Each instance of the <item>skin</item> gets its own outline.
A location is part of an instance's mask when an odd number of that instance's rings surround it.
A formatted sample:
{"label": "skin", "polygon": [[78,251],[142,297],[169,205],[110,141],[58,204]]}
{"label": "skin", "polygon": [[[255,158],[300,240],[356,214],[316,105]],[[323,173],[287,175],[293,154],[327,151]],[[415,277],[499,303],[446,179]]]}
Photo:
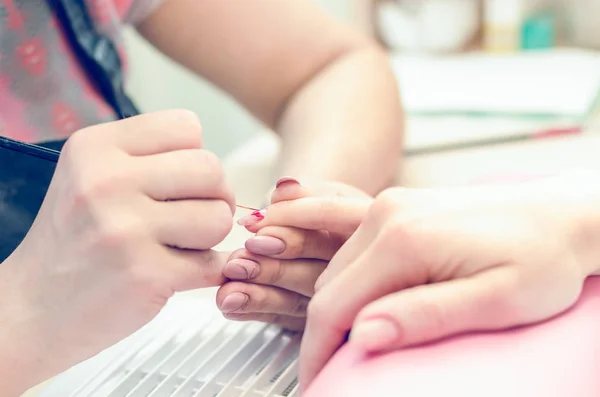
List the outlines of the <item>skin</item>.
{"label": "skin", "polygon": [[374,195],[392,183],[402,152],[403,119],[397,85],[384,51],[360,33],[334,20],[312,2],[303,0],[274,1],[270,0],[171,0],[165,2],[138,27],[140,33],[166,55],[215,84],[233,97],[266,125],[279,133],[284,139],[280,175],[293,175],[304,181],[338,181],[354,186]]}
{"label": "skin", "polygon": [[[338,204],[337,197],[347,199],[348,207],[357,211],[357,215],[353,217],[340,216],[341,223],[335,231],[329,228],[327,233],[323,233],[311,223],[312,228],[301,228],[303,215],[293,218],[286,218],[289,212],[285,211],[286,219],[277,218],[278,211],[269,214],[267,219],[257,222],[257,218],[251,215],[238,222],[254,222],[246,226],[248,230],[256,233],[256,237],[249,240],[244,248],[232,253],[223,271],[224,276],[230,280],[221,287],[217,294],[217,304],[226,318],[241,321],[260,321],[274,323],[292,330],[301,330],[305,328],[307,304],[314,293],[314,284],[333,256],[358,226],[372,199],[364,193],[352,187],[337,183],[323,183],[307,187],[299,184],[295,179],[285,178],[283,183],[279,183],[272,195],[272,208],[285,209],[287,204],[293,205],[294,201],[302,199],[308,207],[316,206],[308,212],[314,214],[313,222]],[[285,242],[285,249],[276,254],[269,254],[260,248],[267,241]],[[245,267],[246,271],[239,272],[240,267]],[[331,215],[324,219],[331,219]]]}
{"label": "skin", "polygon": [[[222,284],[226,257],[209,250],[230,231],[233,197],[217,159],[202,148],[199,120],[187,112],[162,112],[120,122],[90,127],[73,135],[65,148],[47,198],[26,240],[0,268],[0,315],[3,325],[0,335],[1,373],[0,395],[12,396],[117,342],[150,320],[175,291]],[[397,86],[384,52],[369,40],[325,15],[318,7],[304,0],[271,1],[267,0],[171,0],[164,3],[138,27],[141,34],[165,54],[223,89],[268,126],[280,133],[284,139],[281,174],[293,173],[307,181],[334,180],[354,185],[373,195],[390,184],[401,156],[403,121]],[[262,281],[269,287],[280,281],[263,275]],[[303,317],[302,303],[293,312]],[[41,361],[40,357],[53,357],[52,362]],[[311,295],[309,289],[293,291]]]}
{"label": "skin", "polygon": [[[165,112],[80,130],[68,142],[40,214],[23,244],[0,268],[0,317],[4,326],[0,332],[1,373],[5,379],[0,386],[0,395],[12,396],[86,358],[131,333],[151,319],[174,292],[224,283],[222,272],[226,257],[209,250],[229,232],[234,197],[224,182],[222,169],[216,158],[203,149],[198,120],[187,112]],[[164,3],[138,27],[141,34],[168,56],[217,85],[284,138],[281,174],[293,173],[306,180],[337,180],[374,194],[390,184],[401,156],[403,123],[398,89],[384,52],[367,39],[329,17],[316,6],[303,0],[274,1],[264,0],[171,0]],[[271,287],[279,281],[264,275],[257,280]],[[38,357],[53,357],[52,363],[43,361]],[[294,313],[303,313],[302,303]]]}
{"label": "skin", "polygon": [[210,249],[227,235],[231,227],[234,201],[218,159],[202,148],[201,127],[195,115],[186,111],[165,111],[92,127],[75,133],[66,144],[47,194],[36,220],[22,244],[0,267],[0,374],[0,396],[19,396],[27,389],[93,355],[131,334],[152,319],[175,292],[223,284],[222,268],[227,256]]}
{"label": "skin", "polygon": [[[315,283],[315,292],[307,308],[307,320],[301,351],[300,377],[302,390],[306,389],[351,331],[348,341],[369,354],[420,344],[468,331],[499,330],[546,320],[570,308],[577,301],[586,277],[600,274],[600,175],[592,172],[575,172],[522,183],[439,189],[388,189],[366,206],[357,206],[355,200],[337,197],[305,197],[273,204],[266,209],[263,219],[250,226],[259,233],[283,225],[306,235],[313,231],[348,232],[353,226],[356,230],[335,254]],[[312,256],[330,254],[327,234],[318,245],[325,250]],[[302,249],[291,239],[286,246],[289,252],[301,253]]]}

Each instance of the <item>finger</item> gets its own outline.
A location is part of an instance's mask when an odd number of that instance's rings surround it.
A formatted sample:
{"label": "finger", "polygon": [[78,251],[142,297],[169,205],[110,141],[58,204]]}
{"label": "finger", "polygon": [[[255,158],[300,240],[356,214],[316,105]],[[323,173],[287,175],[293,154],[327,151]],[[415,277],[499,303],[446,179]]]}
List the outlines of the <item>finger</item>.
{"label": "finger", "polygon": [[140,183],[143,191],[155,200],[160,201],[186,199],[221,199],[227,201],[233,207],[233,195],[226,182],[225,173],[217,156],[210,152],[203,150],[182,150],[180,151],[159,154],[138,159],[136,163],[140,171]]}
{"label": "finger", "polygon": [[238,224],[247,227],[250,232],[255,232],[267,226],[286,226],[312,230],[323,230],[348,236],[354,232],[361,222],[369,207],[371,200],[359,198],[345,198],[332,196],[330,197],[308,197],[295,200],[278,202],[261,211],[249,215],[238,220]]}
{"label": "finger", "polygon": [[395,234],[386,233],[379,235],[364,253],[335,278],[317,292],[309,306],[308,320],[301,352],[301,379],[305,387],[314,378],[340,346],[360,310],[369,303],[385,295],[409,287],[427,282],[427,273],[424,266],[419,266],[417,261],[411,263],[395,255],[381,255],[382,252],[408,252],[407,258],[411,257],[410,241],[399,233]]}
{"label": "finger", "polygon": [[290,291],[275,287],[241,282],[228,282],[223,285],[217,293],[217,305],[222,312],[229,313],[261,313],[280,314],[297,317],[305,317],[309,298],[303,295]]}
{"label": "finger", "polygon": [[312,183],[308,186],[300,184],[298,180],[292,177],[282,177],[277,182],[276,186],[271,195],[271,205],[283,201],[294,200],[306,197],[324,197],[329,196],[352,197],[361,197],[365,199],[371,199],[369,195],[357,188],[342,183],[332,182],[328,182]]}
{"label": "finger", "polygon": [[[502,269],[496,269],[482,277],[459,279],[441,283],[421,286],[405,290],[386,296],[366,306],[357,317],[350,336],[350,342],[367,352],[376,352],[433,341],[465,331],[479,331],[504,328],[514,324],[507,320],[518,318],[515,307],[510,307],[510,296],[504,294],[506,288],[498,288],[502,283]],[[494,282],[494,278],[500,280]]]}
{"label": "finger", "polygon": [[330,260],[345,241],[338,235],[334,235],[326,231],[316,230],[309,230],[286,227],[271,226],[261,229],[255,236],[248,239],[245,244],[246,249],[254,254],[286,259],[308,258],[313,259]]}
{"label": "finger", "polygon": [[328,263],[320,260],[302,259],[286,260],[257,255],[251,253],[243,249],[234,252],[231,256],[223,271],[224,276],[232,280],[247,281],[255,284],[270,285],[309,296],[314,295],[314,286],[317,279],[326,267]]}
{"label": "finger", "polygon": [[[319,291],[324,286],[334,279],[351,263],[355,262],[367,249],[380,232],[380,226],[378,221],[371,216],[367,215],[362,223],[357,230],[340,248],[332,258],[329,264],[315,283],[315,291]],[[373,212],[370,209],[369,213]]]}
{"label": "finger", "polygon": [[289,177],[282,177],[277,181],[276,186],[271,195],[271,204],[283,201],[295,200],[304,197],[308,197],[312,195],[309,189],[299,183],[295,178]]}
{"label": "finger", "polygon": [[222,285],[226,280],[222,273],[223,268],[230,254],[210,250],[204,251],[182,250],[164,247],[168,252],[170,260],[167,262],[170,266],[165,277],[169,278],[174,291],[184,291]]}
{"label": "finger", "polygon": [[112,128],[108,136],[117,143],[118,147],[133,156],[143,156],[185,149],[202,149],[202,129],[198,118],[193,112],[185,110],[167,110],[137,116],[110,123]]}
{"label": "finger", "polygon": [[327,266],[316,281],[314,286],[315,292],[317,292],[340,274],[349,264],[354,262],[367,248],[372,241],[373,237],[371,237],[377,234],[362,224],[358,229],[340,248],[332,258]]}
{"label": "finger", "polygon": [[353,263],[367,248],[379,234],[383,226],[389,222],[393,214],[398,214],[411,213],[415,208],[419,208],[419,202],[422,206],[426,201],[431,202],[430,195],[426,190],[415,190],[395,188],[380,194],[370,207],[361,224],[357,230],[340,249],[334,257],[315,285],[315,290],[317,291],[337,276],[340,272],[346,268],[349,263]]}
{"label": "finger", "polygon": [[296,317],[276,314],[254,313],[241,314],[235,313],[223,313],[225,318],[236,321],[257,321],[277,325],[285,329],[293,331],[301,331],[305,328],[306,318],[304,317]]}
{"label": "finger", "polygon": [[223,200],[180,200],[165,202],[152,202],[152,220],[159,241],[164,244],[175,248],[203,250],[209,249],[220,243],[231,231],[233,221],[229,205]]}

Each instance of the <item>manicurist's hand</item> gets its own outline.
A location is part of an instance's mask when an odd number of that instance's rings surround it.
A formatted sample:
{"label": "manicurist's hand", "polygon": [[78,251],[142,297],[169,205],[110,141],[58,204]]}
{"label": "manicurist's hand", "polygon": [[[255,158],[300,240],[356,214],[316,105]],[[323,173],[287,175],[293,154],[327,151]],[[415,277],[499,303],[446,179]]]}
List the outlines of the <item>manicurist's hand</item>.
{"label": "manicurist's hand", "polygon": [[2,356],[0,390],[2,396],[18,395],[26,388],[93,355],[132,333],[153,318],[175,292],[222,284],[222,270],[226,257],[210,249],[225,237],[231,228],[234,200],[217,157],[203,149],[200,123],[194,115],[186,111],[165,111],[92,127],[75,133],[66,144],[45,200],[31,230],[17,250],[0,267],[0,356]]}

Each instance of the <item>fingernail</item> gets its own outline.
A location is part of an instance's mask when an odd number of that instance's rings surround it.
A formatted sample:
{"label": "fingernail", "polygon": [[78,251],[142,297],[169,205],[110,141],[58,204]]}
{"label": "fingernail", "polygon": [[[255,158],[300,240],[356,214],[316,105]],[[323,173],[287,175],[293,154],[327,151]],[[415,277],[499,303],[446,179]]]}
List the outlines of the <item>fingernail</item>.
{"label": "fingernail", "polygon": [[251,226],[255,224],[264,219],[266,213],[266,209],[263,209],[259,211],[255,211],[250,214],[243,217],[238,220],[237,223],[242,226],[247,227]]}
{"label": "fingernail", "polygon": [[234,312],[239,310],[243,308],[249,300],[249,296],[243,293],[238,292],[234,292],[226,297],[223,301],[220,306],[220,310],[224,312]]}
{"label": "fingernail", "polygon": [[282,253],[286,249],[285,243],[281,240],[273,237],[267,236],[256,236],[247,240],[245,244],[245,248],[249,251],[255,254],[268,256],[269,255],[274,255]]}
{"label": "fingernail", "polygon": [[282,185],[287,184],[296,184],[300,185],[299,181],[292,177],[287,176],[279,178],[276,184],[276,188],[278,188]]}
{"label": "fingernail", "polygon": [[226,264],[223,270],[223,275],[229,279],[244,280],[248,280],[254,278],[257,274],[259,270],[259,265],[257,262],[247,259],[233,259]]}
{"label": "fingernail", "polygon": [[367,352],[375,352],[385,350],[391,348],[399,342],[401,336],[399,326],[392,320],[385,318],[375,318],[361,322],[354,326],[350,334],[350,341]]}

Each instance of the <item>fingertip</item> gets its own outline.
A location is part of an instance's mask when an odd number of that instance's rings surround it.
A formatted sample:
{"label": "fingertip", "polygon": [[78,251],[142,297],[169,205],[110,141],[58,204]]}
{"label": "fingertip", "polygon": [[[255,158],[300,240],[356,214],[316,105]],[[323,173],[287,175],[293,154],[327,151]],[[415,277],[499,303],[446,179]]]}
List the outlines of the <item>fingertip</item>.
{"label": "fingertip", "polygon": [[256,255],[269,256],[278,255],[282,253],[286,250],[286,243],[282,240],[278,238],[270,236],[255,236],[245,241],[245,247],[247,251]]}
{"label": "fingertip", "polygon": [[249,295],[241,292],[233,292],[226,296],[220,303],[219,308],[222,312],[227,313],[237,312],[244,309],[243,308],[247,305],[250,300]]}
{"label": "fingertip", "polygon": [[246,229],[248,232],[256,234],[257,233],[261,230],[260,226],[255,224],[255,225],[250,226],[246,227]]}
{"label": "fingertip", "polygon": [[254,211],[250,214],[246,215],[241,218],[238,219],[237,224],[244,227],[249,228],[254,226],[265,218],[266,210],[267,209],[261,209],[263,210],[258,210]]}
{"label": "fingertip", "polygon": [[237,258],[229,261],[224,267],[223,272],[224,276],[230,279],[235,280],[250,280],[254,278],[258,275],[259,271],[259,266],[258,262],[245,258]]}
{"label": "fingertip", "polygon": [[386,316],[381,316],[358,321],[354,326],[350,334],[349,341],[361,350],[368,353],[375,353],[387,350],[391,348],[398,347],[402,341],[402,334],[400,326],[393,318]]}
{"label": "fingertip", "polygon": [[275,187],[276,189],[284,185],[290,185],[288,186],[295,185],[300,185],[300,183],[297,179],[290,176],[285,176],[280,178],[279,178],[277,182]]}
{"label": "fingertip", "polygon": [[293,200],[304,197],[310,195],[308,191],[302,186],[298,180],[292,177],[287,176],[281,178],[277,181],[275,189],[271,192],[271,203],[274,204],[283,201],[288,201]]}

